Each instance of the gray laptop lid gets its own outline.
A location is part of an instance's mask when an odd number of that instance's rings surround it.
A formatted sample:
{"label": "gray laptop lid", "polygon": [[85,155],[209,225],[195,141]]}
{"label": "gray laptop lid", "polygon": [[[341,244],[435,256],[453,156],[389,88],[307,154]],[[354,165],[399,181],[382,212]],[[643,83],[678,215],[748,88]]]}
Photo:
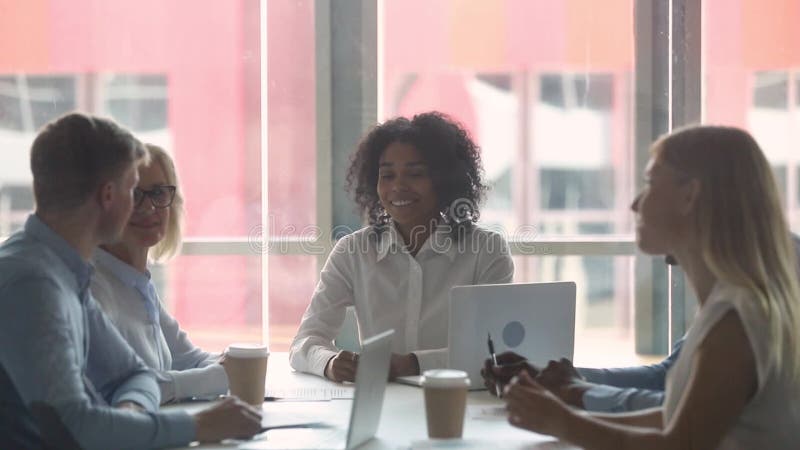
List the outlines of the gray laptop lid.
{"label": "gray laptop lid", "polygon": [[389,330],[363,341],[355,381],[355,391],[348,430],[346,449],[351,449],[359,446],[374,437],[379,424],[386,385],[388,380],[391,351],[391,340],[395,330]]}
{"label": "gray laptop lid", "polygon": [[489,356],[486,339],[487,333],[491,334],[497,355],[507,351],[513,351],[526,357],[537,365],[546,364],[549,359],[573,358],[574,344],[576,286],[574,282],[554,282],[488,285],[458,286],[451,289],[449,324],[449,367],[466,371],[469,375],[472,389],[482,389],[483,385],[480,370],[484,362]]}

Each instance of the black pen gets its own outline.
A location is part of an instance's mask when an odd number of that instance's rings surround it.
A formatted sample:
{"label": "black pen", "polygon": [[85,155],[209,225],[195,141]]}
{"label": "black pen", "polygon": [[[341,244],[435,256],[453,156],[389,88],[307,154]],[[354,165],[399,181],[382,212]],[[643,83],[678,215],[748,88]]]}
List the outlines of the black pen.
{"label": "black pen", "polygon": [[[487,343],[490,356],[494,367],[498,367],[498,365],[494,347],[491,337],[490,333],[487,333]],[[495,389],[497,397],[500,398],[502,397],[502,394],[500,386],[497,380],[495,380]]]}

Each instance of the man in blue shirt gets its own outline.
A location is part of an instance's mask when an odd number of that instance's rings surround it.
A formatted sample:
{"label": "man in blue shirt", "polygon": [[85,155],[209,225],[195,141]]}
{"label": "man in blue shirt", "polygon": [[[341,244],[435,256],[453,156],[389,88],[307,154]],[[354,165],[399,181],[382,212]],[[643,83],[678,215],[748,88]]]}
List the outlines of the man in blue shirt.
{"label": "man in blue shirt", "polygon": [[[541,384],[569,404],[589,411],[615,413],[639,410],[661,406],[663,402],[667,371],[678,359],[684,338],[674,343],[670,356],[658,364],[620,368],[575,368],[569,360],[551,361],[544,369],[538,368],[527,362],[525,358],[512,352],[507,352],[497,356],[499,367],[492,367],[491,361],[487,359],[482,370],[486,386],[491,393],[495,392],[494,385],[496,379],[505,384],[520,371],[525,370]],[[798,262],[800,262],[800,237],[792,235]],[[800,265],[797,266],[798,275],[800,279]]]}
{"label": "man in blue shirt", "polygon": [[194,440],[209,441],[232,437],[248,437],[260,431],[260,413],[234,398],[194,415],[179,411],[159,412],[160,393],[155,376],[136,355],[97,306],[88,289],[93,270],[88,262],[96,246],[118,238],[131,213],[133,190],[138,181],[137,165],[146,157],[145,147],[129,133],[111,121],[79,114],[69,114],[45,126],[34,141],[30,154],[37,211],[28,218],[23,230],[15,234],[0,246],[0,343],[0,364],[8,376],[0,391],[0,405],[29,418],[31,404],[47,404],[83,449],[155,448],[186,445]]}

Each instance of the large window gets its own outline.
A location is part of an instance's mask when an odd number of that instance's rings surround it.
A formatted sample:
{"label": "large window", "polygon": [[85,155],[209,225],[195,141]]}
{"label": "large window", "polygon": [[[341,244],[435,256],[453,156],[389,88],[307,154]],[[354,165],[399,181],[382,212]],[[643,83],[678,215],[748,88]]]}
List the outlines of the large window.
{"label": "large window", "polygon": [[4,237],[18,229],[34,206],[27,152],[39,126],[74,109],[115,118],[145,141],[164,146],[176,160],[186,201],[186,241],[181,256],[152,270],[166,304],[197,343],[215,351],[236,340],[268,339],[274,351],[286,350],[315,287],[321,267],[336,238],[362,224],[343,188],[348,159],[360,136],[376,121],[431,110],[446,112],[464,124],[481,147],[486,178],[492,187],[482,211],[483,224],[503,231],[513,246],[518,281],[574,280],[578,285],[575,356],[579,365],[627,364],[660,357],[684,329],[693,309],[679,270],[669,271],[660,259],[642,256],[635,251],[630,205],[639,184],[649,142],[658,134],[693,120],[736,125],[752,130],[772,162],[793,229],[800,232],[800,35],[790,18],[800,15],[800,0],[703,0],[702,21],[694,20],[692,1],[377,0],[373,1],[253,0],[170,2],[124,0],[113,2],[49,0],[14,4],[12,13],[0,16],[0,233]]}
{"label": "large window", "polygon": [[50,0],[42,2],[18,2],[0,18],[0,134],[3,162],[0,166],[0,231],[4,236],[19,228],[33,206],[27,152],[38,128],[48,121],[74,109],[115,119],[144,141],[160,145],[174,156],[186,202],[185,225],[186,253],[165,266],[152,268],[165,303],[196,342],[211,350],[220,350],[231,341],[262,339],[262,253],[235,248],[262,222],[260,19],[258,1],[197,1],[190,5],[155,1],[98,2]]}
{"label": "large window", "polygon": [[[582,255],[561,245],[575,238],[587,241],[612,236],[632,242],[632,219],[628,207],[634,195],[632,121],[634,49],[633,2],[530,2],[518,1],[428,2],[420,1],[385,2],[379,19],[382,46],[378,47],[382,89],[379,93],[381,119],[433,110],[445,112],[464,124],[480,146],[487,180],[492,187],[481,217],[484,225],[500,228],[510,241],[551,240],[553,253],[517,251],[515,281],[573,280],[578,283],[576,334],[576,358],[579,363],[591,363],[589,355],[614,355],[616,362],[636,362],[634,338],[633,258],[608,254]],[[414,32],[409,34],[408,23],[415,23]]]}

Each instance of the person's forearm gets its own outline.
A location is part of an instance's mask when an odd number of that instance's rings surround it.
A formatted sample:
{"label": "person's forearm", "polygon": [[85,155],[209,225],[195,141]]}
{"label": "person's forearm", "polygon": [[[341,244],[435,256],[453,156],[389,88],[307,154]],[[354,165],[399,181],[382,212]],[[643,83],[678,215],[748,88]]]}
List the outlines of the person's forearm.
{"label": "person's forearm", "polygon": [[672,448],[664,435],[659,430],[622,425],[606,421],[595,417],[589,413],[581,411],[573,411],[570,415],[564,428],[565,432],[558,438],[574,444],[587,450],[629,450],[646,448],[652,450],[664,450]]}
{"label": "person's forearm", "polygon": [[158,410],[161,398],[159,387],[152,372],[142,372],[133,374],[124,380],[114,391],[111,403],[113,405],[128,401],[134,402],[140,405],[147,411],[154,412]]}
{"label": "person's forearm", "polygon": [[591,413],[592,417],[599,419],[605,422],[629,426],[633,426],[646,428],[663,429],[663,417],[661,408],[652,408],[652,409],[629,413],[616,414],[598,413]]}
{"label": "person's forearm", "polygon": [[337,349],[331,344],[325,345],[324,340],[309,336],[304,339],[296,341],[290,350],[289,358],[290,366],[297,371],[311,373],[325,378],[324,370],[327,364],[333,356],[337,355]]}
{"label": "person's forearm", "polygon": [[[160,385],[164,402],[186,398],[195,397],[206,397],[226,394],[228,390],[228,379],[224,367],[218,364],[214,364],[206,367],[179,371],[169,371],[164,374],[165,381]],[[172,392],[172,398],[168,398],[167,392]]]}
{"label": "person's forearm", "polygon": [[[173,411],[154,413],[143,413],[131,410],[93,407],[86,408],[63,405],[58,412],[66,427],[73,435],[82,448],[89,450],[114,448],[125,449],[157,448],[185,446],[195,439],[196,425],[193,418],[184,411]],[[111,434],[108,430],[115,430]]]}

